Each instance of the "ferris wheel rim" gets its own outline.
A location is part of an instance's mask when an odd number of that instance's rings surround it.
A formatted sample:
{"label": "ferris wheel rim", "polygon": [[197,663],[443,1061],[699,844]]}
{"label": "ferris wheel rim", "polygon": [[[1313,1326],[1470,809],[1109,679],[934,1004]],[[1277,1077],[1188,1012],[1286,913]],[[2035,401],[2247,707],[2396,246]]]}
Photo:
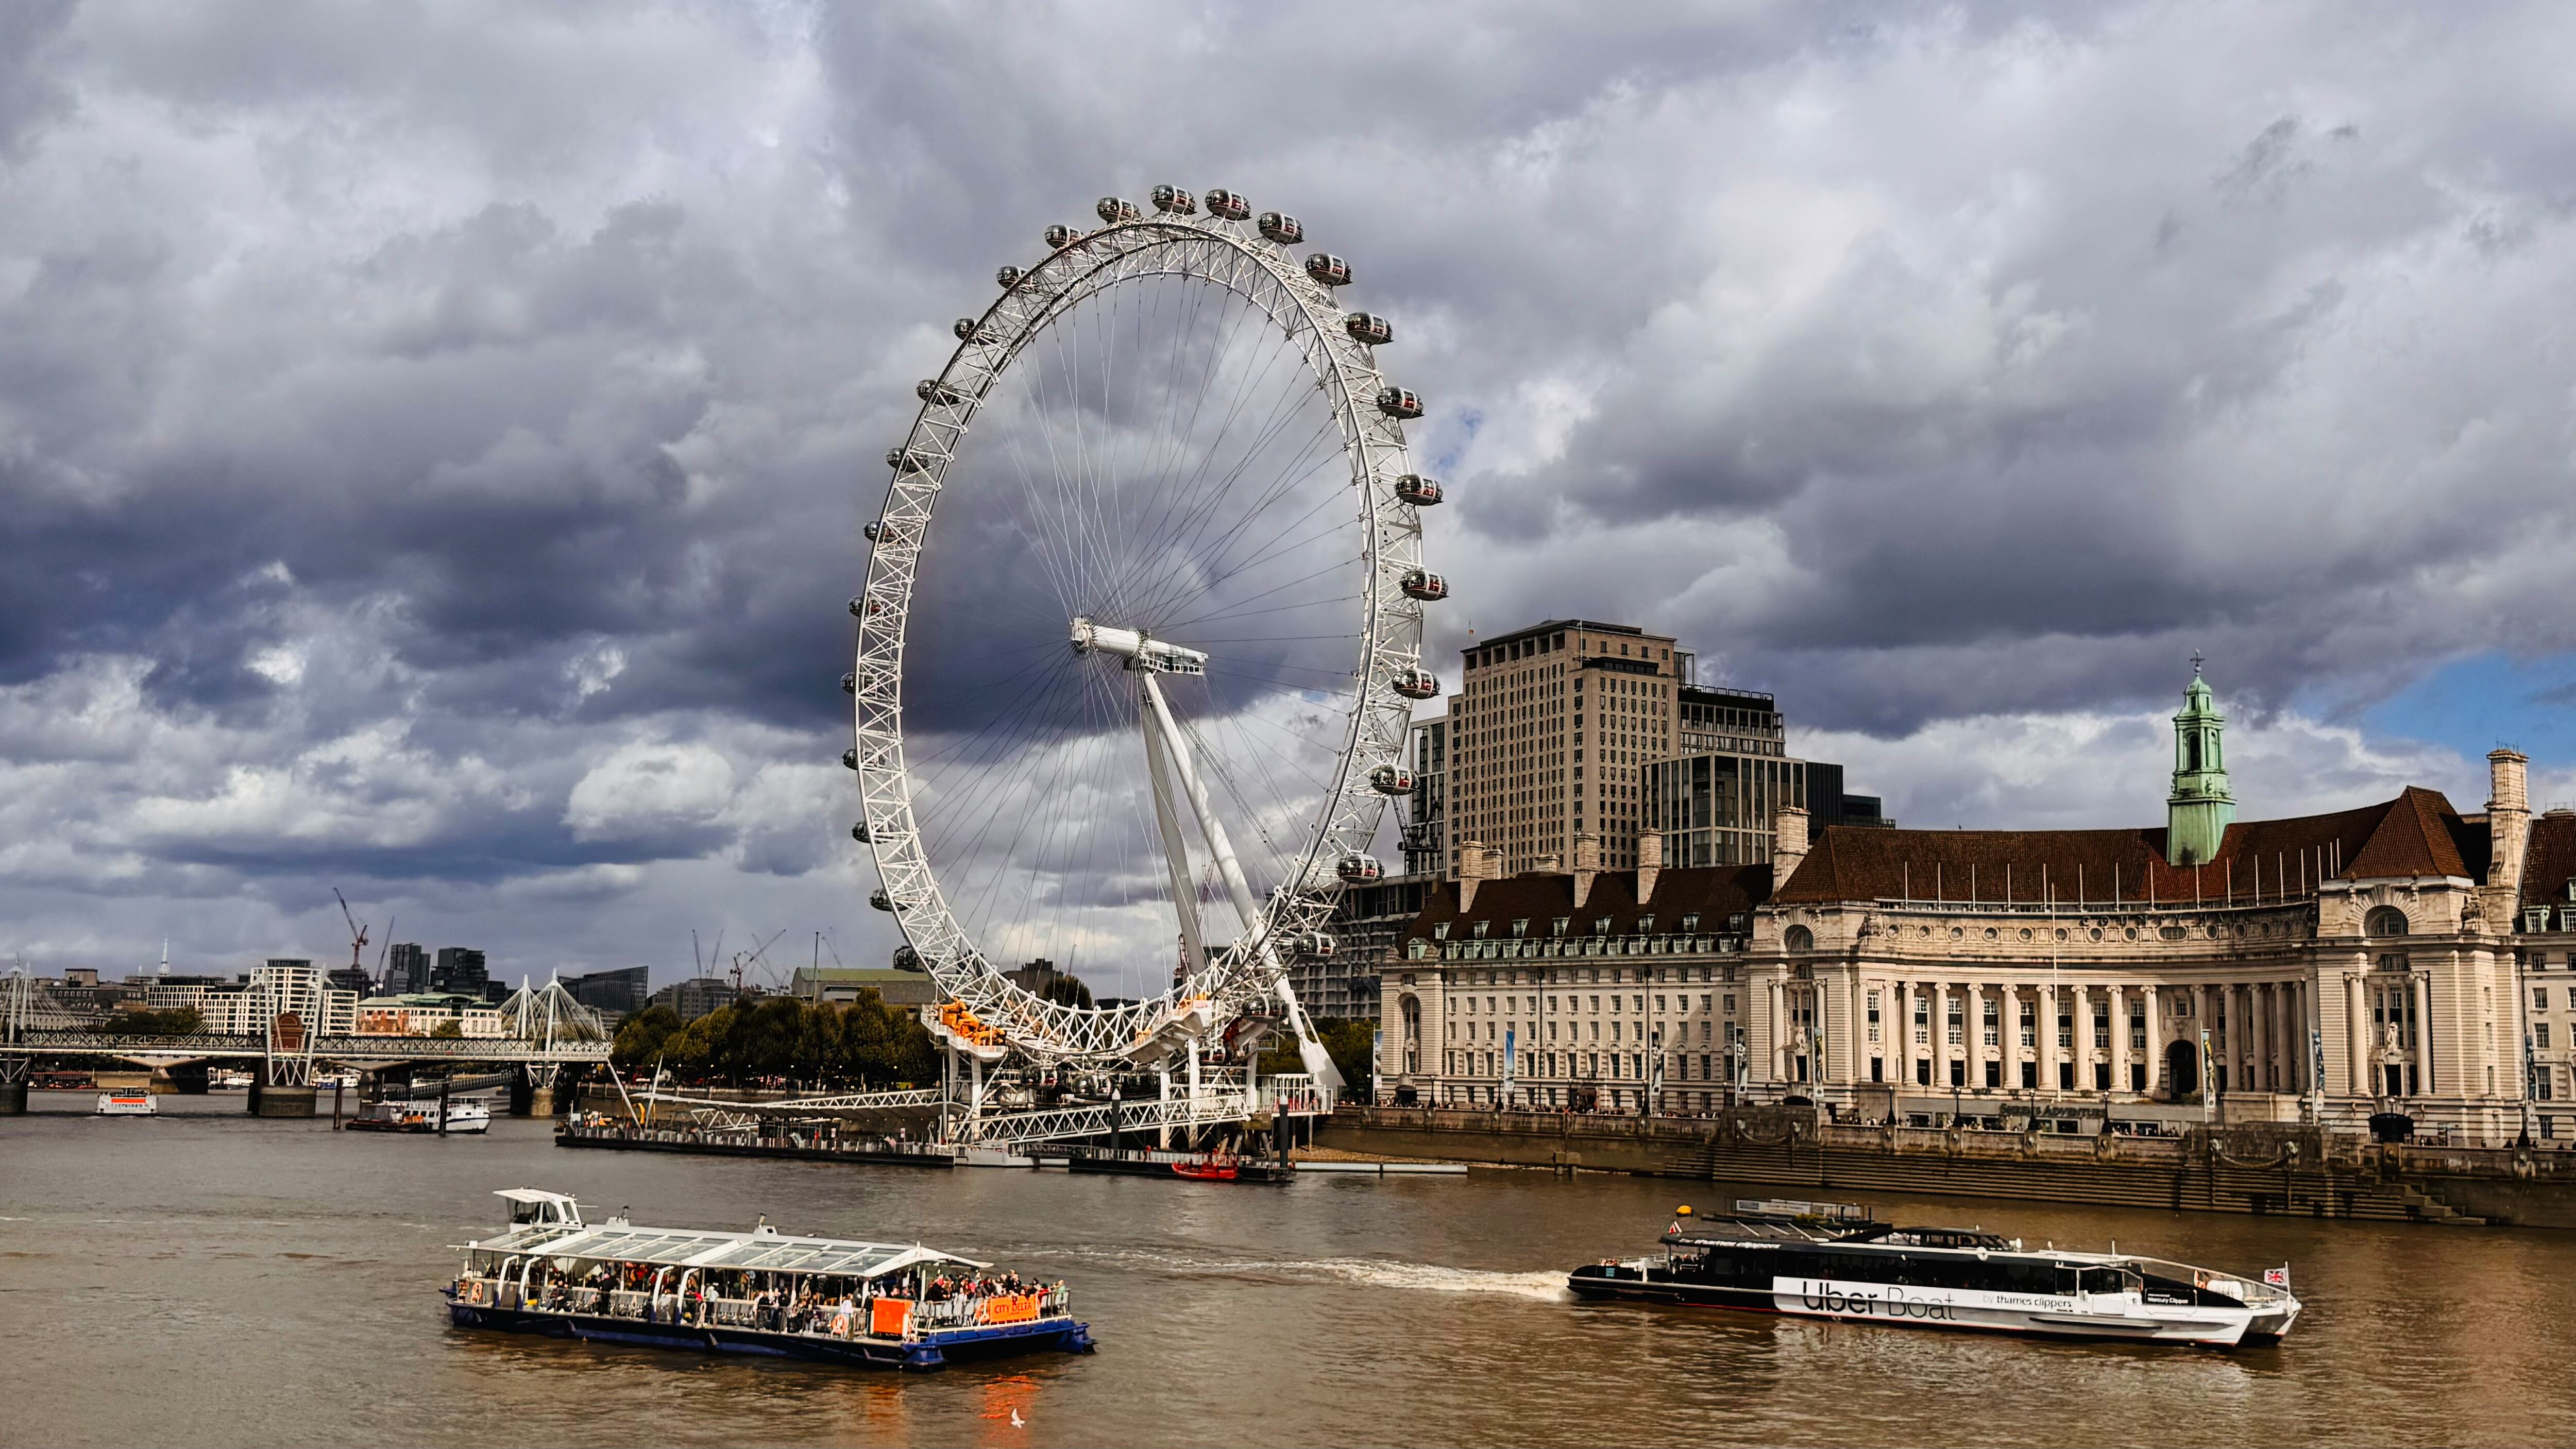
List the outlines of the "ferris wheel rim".
{"label": "ferris wheel rim", "polygon": [[[1005,275],[1002,292],[979,316],[959,322],[959,344],[931,381],[902,446],[887,455],[891,477],[869,548],[866,590],[858,597],[853,764],[862,790],[864,836],[881,878],[878,897],[939,989],[1028,1056],[1057,1061],[1125,1059],[1216,1028],[1276,985],[1275,943],[1314,934],[1339,900],[1341,859],[1365,855],[1382,822],[1388,798],[1369,784],[1379,767],[1401,764],[1413,699],[1396,688],[1421,679],[1422,608],[1403,583],[1420,569],[1420,516],[1396,484],[1410,473],[1401,415],[1383,405],[1384,379],[1360,331],[1346,328],[1330,287],[1295,264],[1281,242],[1213,216],[1201,220],[1168,214],[1126,217],[1069,239],[1028,272]],[[902,701],[904,654],[915,583],[948,468],[1021,351],[1075,308],[1122,285],[1156,276],[1183,276],[1223,289],[1259,311],[1299,351],[1327,401],[1347,466],[1330,486],[1354,488],[1368,586],[1361,591],[1357,668],[1331,779],[1304,831],[1292,874],[1276,884],[1244,938],[1165,991],[1119,1008],[1076,1008],[1049,1001],[1010,981],[951,907],[927,848],[914,800],[918,781],[906,753]]]}

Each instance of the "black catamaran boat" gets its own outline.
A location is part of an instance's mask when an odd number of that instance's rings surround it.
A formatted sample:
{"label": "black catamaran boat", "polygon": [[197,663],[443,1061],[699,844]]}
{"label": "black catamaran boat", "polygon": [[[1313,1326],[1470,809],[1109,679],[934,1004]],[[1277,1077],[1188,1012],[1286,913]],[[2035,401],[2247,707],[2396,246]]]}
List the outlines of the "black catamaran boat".
{"label": "black catamaran boat", "polygon": [[1863,1321],[2051,1336],[2232,1346],[2278,1340],[2288,1332],[2303,1307],[2289,1290],[2286,1266],[2253,1279],[2207,1268],[2118,1253],[2026,1249],[2021,1241],[1975,1230],[1900,1227],[1875,1220],[1865,1208],[1840,1204],[1738,1200],[1726,1217],[1699,1217],[1683,1206],[1661,1240],[1662,1254],[1575,1268],[1567,1286],[1581,1299],[1613,1298]]}

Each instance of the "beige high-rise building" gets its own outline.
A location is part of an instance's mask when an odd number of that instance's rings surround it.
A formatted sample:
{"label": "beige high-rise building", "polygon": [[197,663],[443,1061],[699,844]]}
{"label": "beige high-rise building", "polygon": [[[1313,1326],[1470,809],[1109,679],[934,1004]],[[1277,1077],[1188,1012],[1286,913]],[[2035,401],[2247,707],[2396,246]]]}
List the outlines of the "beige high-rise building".
{"label": "beige high-rise building", "polygon": [[1470,843],[1492,848],[1504,876],[1572,860],[1577,836],[1599,837],[1602,869],[1632,868],[1641,824],[1644,765],[1674,751],[1677,694],[1688,659],[1668,636],[1651,635],[1634,626],[1558,618],[1466,648],[1461,686],[1448,700],[1448,763],[1444,799],[1447,874],[1458,875],[1461,847]]}

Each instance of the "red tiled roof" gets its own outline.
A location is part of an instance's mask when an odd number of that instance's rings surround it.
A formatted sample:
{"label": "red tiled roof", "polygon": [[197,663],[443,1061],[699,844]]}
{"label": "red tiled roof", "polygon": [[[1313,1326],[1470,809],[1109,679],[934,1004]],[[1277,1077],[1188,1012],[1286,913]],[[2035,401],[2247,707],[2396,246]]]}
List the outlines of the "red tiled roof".
{"label": "red tiled roof", "polygon": [[2197,868],[2173,866],[2165,857],[2164,829],[2069,831],[1916,831],[1827,826],[1801,867],[1776,895],[1782,903],[1889,899],[2014,902],[2250,900],[2310,890],[2319,879],[2443,875],[2483,879],[2488,849],[2485,825],[2462,820],[2440,793],[2411,787],[2391,801],[2334,814],[2230,824],[2215,859]]}
{"label": "red tiled roof", "polygon": [[2523,905],[2564,904],[2569,900],[2567,889],[2570,878],[2576,878],[2576,815],[2547,814],[2532,820],[2519,894]]}

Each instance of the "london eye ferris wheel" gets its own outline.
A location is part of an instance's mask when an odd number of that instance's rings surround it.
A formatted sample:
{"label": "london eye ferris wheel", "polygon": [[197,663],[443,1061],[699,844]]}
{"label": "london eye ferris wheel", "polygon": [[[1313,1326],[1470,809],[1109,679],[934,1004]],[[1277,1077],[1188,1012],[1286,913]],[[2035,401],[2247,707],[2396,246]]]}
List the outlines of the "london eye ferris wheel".
{"label": "london eye ferris wheel", "polygon": [[[1408,463],[1403,425],[1422,405],[1377,371],[1391,324],[1338,302],[1353,270],[1340,256],[1302,251],[1302,225],[1226,191],[1155,187],[1148,212],[1116,197],[1098,202],[1098,227],[1050,226],[1034,266],[1001,268],[992,305],[955,323],[957,346],[938,375],[919,383],[920,410],[889,466],[856,616],[854,769],[880,885],[870,903],[892,914],[919,964],[976,1024],[1041,1063],[1150,1062],[1251,1018],[1295,1031],[1310,1072],[1338,1082],[1285,975],[1291,962],[1336,950],[1326,924],[1344,887],[1376,879],[1385,807],[1416,786],[1403,757],[1412,705],[1440,688],[1421,660],[1423,609],[1447,590],[1422,564],[1420,512],[1442,495]],[[1043,998],[1003,974],[1033,961],[1134,991],[1125,1001],[1085,1008]]]}

